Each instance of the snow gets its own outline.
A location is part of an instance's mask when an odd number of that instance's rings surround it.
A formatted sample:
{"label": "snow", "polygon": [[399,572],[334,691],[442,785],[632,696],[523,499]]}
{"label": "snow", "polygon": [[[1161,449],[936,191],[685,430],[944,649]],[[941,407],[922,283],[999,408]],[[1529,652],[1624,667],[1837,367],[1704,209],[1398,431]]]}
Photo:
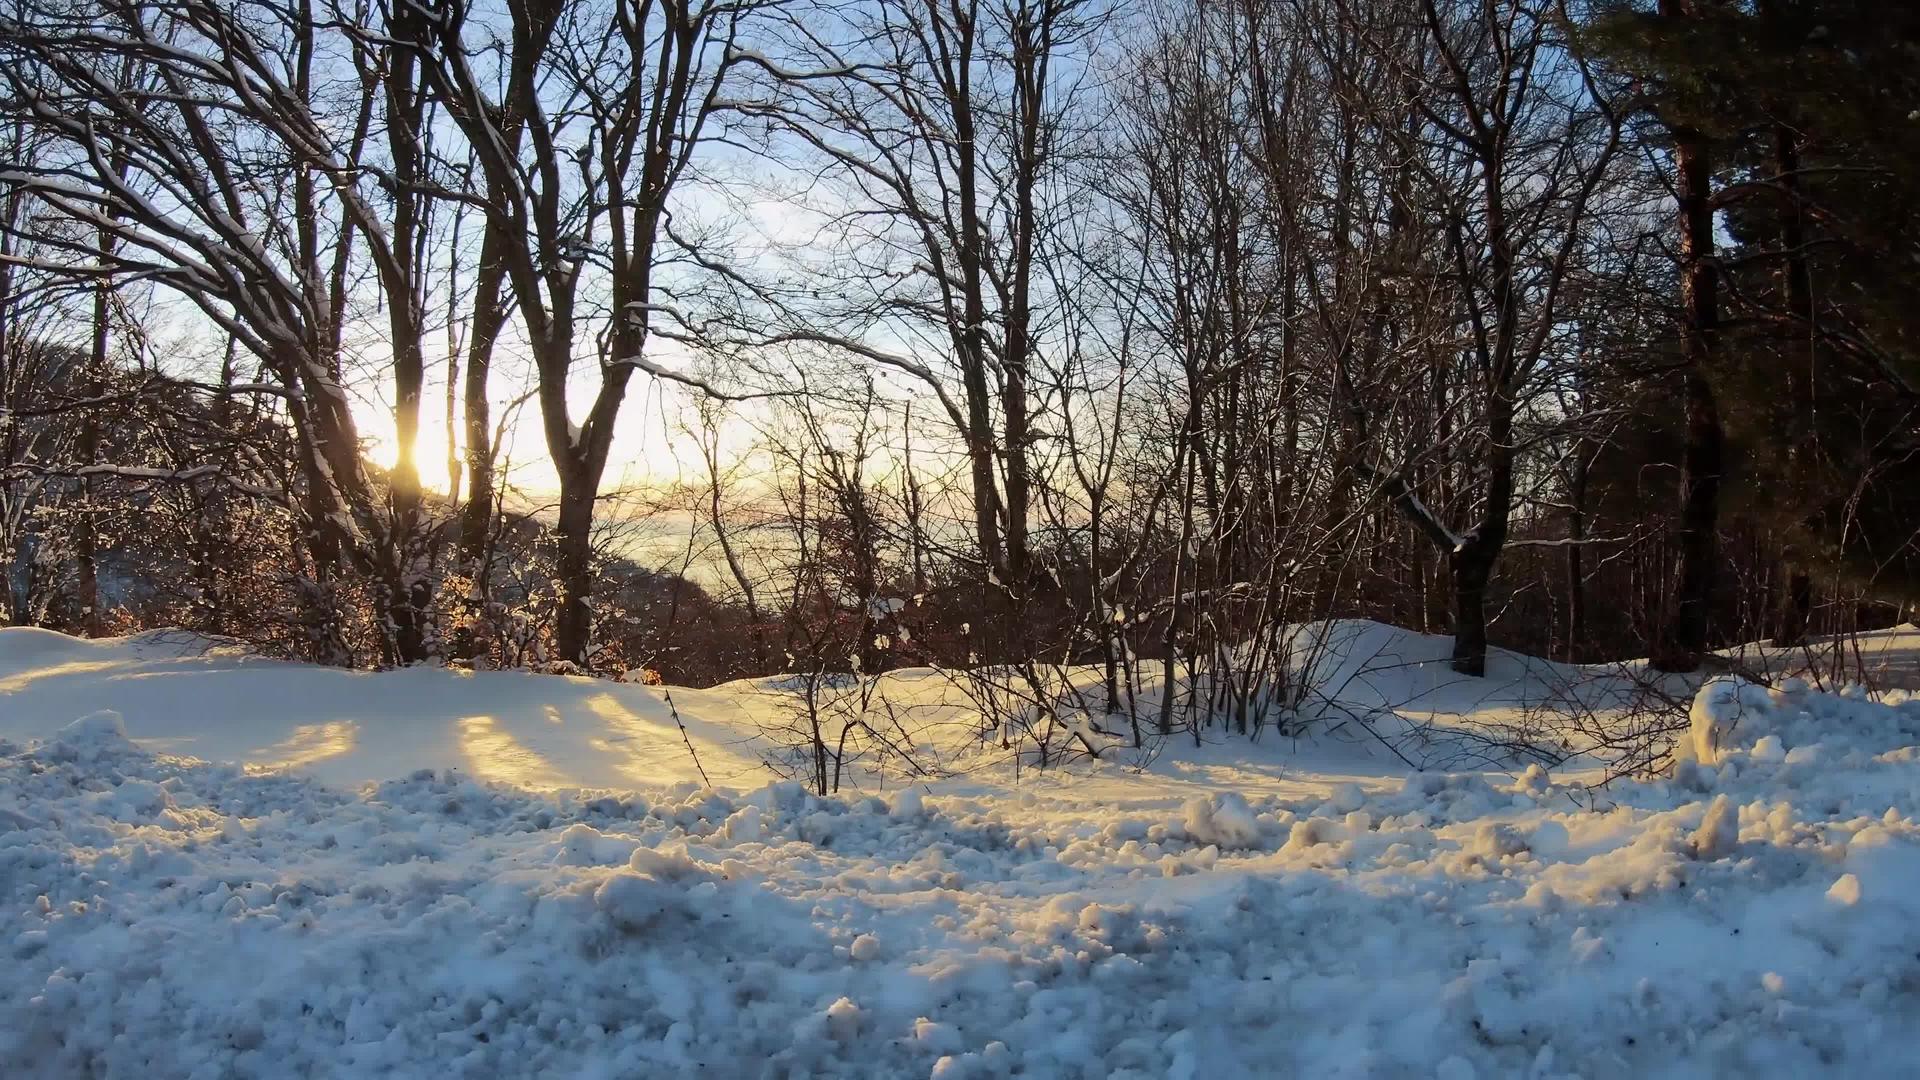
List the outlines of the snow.
{"label": "snow", "polygon": [[842,996],[826,1009],[825,1016],[827,1029],[834,1039],[843,1042],[851,1041],[858,1036],[862,1024],[863,1012],[849,997]]}
{"label": "snow", "polygon": [[1257,845],[1260,838],[1260,825],[1244,797],[1235,792],[1229,791],[1209,796],[1196,796],[1184,806],[1183,823],[1186,834],[1196,843],[1226,848],[1249,848]]}
{"label": "snow", "polygon": [[[147,750],[292,770],[344,788],[389,779],[420,769],[459,768],[478,778],[541,788],[561,786],[615,788],[699,778],[660,688],[580,678],[419,668],[373,674],[268,661],[177,631],[87,642],[40,630],[0,628],[0,738],[52,738],[74,718],[107,709],[123,716],[126,733]],[[758,753],[733,746],[741,719],[736,696],[676,688],[672,691],[708,774],[718,783],[758,786],[767,778]]]}
{"label": "snow", "polygon": [[1851,907],[1858,905],[1862,897],[1861,887],[1858,877],[1853,874],[1842,874],[1827,891],[1826,896],[1837,905]]}
{"label": "snow", "polygon": [[1736,813],[1725,794],[1715,796],[1692,840],[1692,853],[1695,858],[1710,861],[1726,857],[1731,854],[1738,840],[1739,830]]}
{"label": "snow", "polygon": [[127,734],[123,719],[119,713],[109,709],[90,713],[75,720],[63,727],[60,732],[61,742],[77,749],[86,748],[102,749],[115,747],[127,742]]}
{"label": "snow", "polygon": [[908,786],[894,795],[889,812],[896,818],[905,819],[916,818],[924,814],[924,800],[919,790]]}
{"label": "snow", "polygon": [[[980,751],[970,727],[931,749],[945,774],[907,784],[883,769],[858,772],[859,790],[822,798],[768,773],[762,724],[793,695],[776,679],[673,694],[690,740],[717,787],[703,787],[660,689],[556,676],[414,670],[368,675],[272,663],[178,634],[83,642],[30,630],[0,630],[0,1053],[10,1076],[1533,1077],[1902,1076],[1920,1064],[1920,701],[1717,678],[1699,688],[1667,776],[1609,779],[1591,759],[1416,772],[1347,719],[1502,719],[1567,693],[1555,665],[1496,653],[1492,679],[1466,685],[1441,670],[1444,643],[1362,623],[1331,628],[1363,648],[1318,657],[1319,724],[1302,738],[1230,741],[1038,771]],[[891,673],[882,687],[947,729],[965,710],[939,672]]]}

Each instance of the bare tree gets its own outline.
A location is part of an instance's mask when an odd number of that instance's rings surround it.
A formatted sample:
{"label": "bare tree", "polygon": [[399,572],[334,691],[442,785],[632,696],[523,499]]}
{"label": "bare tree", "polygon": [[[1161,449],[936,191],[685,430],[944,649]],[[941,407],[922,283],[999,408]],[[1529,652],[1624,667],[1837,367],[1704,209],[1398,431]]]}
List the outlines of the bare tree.
{"label": "bare tree", "polygon": [[[316,107],[336,87],[315,62],[317,20],[305,5],[249,4],[244,12],[225,5],[162,2],[117,8],[109,13],[44,9],[8,26],[8,89],[27,120],[54,141],[54,153],[7,169],[3,177],[57,217],[87,225],[98,233],[89,243],[39,236],[69,257],[62,272],[84,276],[111,272],[160,285],[184,297],[263,364],[298,436],[303,507],[316,579],[310,583],[313,603],[324,610],[331,577],[344,570],[369,575],[384,593],[385,652],[392,663],[424,659],[431,647],[421,579],[418,480],[409,460],[418,418],[421,319],[417,311],[414,236],[399,244],[362,186],[377,94],[364,80],[346,92],[353,122],[343,134],[320,120]],[[385,505],[362,457],[358,428],[342,378],[342,332],[355,247],[371,259],[393,316],[391,350],[399,396],[395,420],[406,445]],[[316,615],[317,655],[335,663],[348,659],[323,615]]]}
{"label": "bare tree", "polygon": [[[559,482],[559,578],[566,593],[556,631],[560,656],[583,664],[591,661],[592,633],[590,536],[595,505],[628,383],[635,369],[647,369],[650,328],[664,301],[661,271],[670,244],[671,201],[724,102],[721,91],[741,55],[736,48],[743,25],[763,4],[728,0],[622,0],[602,6],[545,1],[512,6],[503,26],[451,0],[426,17],[394,27],[417,51],[427,82],[466,137],[485,180],[483,266],[502,265],[535,361],[543,432]],[[580,420],[571,409],[572,373],[591,348],[599,382]]]}
{"label": "bare tree", "polygon": [[830,296],[802,281],[758,290],[753,319],[770,321],[777,330],[748,336],[747,345],[822,344],[914,379],[937,400],[969,462],[972,537],[980,571],[1017,604],[1035,577],[1029,533],[1033,511],[1033,362],[1044,345],[1049,321],[1043,254],[1052,225],[1049,193],[1066,153],[1067,119],[1085,70],[1091,6],[1083,0],[888,2],[855,9],[820,6],[794,9],[779,57],[753,56],[768,86],[755,111],[774,125],[776,140],[818,162],[826,184],[791,196],[807,213],[822,216],[833,241],[830,262],[804,260],[800,274],[832,273],[848,285]]}

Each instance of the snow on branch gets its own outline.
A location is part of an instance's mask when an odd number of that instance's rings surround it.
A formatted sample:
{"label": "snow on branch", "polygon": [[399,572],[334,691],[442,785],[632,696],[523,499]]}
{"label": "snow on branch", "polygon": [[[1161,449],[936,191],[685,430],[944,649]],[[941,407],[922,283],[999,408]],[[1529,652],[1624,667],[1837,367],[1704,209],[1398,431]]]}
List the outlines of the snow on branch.
{"label": "snow on branch", "polygon": [[645,372],[656,378],[681,384],[698,390],[715,401],[738,402],[785,396],[777,392],[730,392],[719,389],[700,377],[670,369],[644,357],[636,355],[612,361],[609,366],[628,366]]}

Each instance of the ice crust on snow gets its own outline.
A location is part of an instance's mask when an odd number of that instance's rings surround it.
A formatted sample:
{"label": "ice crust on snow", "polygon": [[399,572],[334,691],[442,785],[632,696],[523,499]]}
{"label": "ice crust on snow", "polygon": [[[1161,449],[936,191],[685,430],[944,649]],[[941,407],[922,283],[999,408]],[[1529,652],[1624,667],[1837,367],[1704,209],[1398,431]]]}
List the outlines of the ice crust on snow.
{"label": "ice crust on snow", "polygon": [[[1667,777],[1585,790],[1571,768],[1361,775],[1296,765],[1280,785],[1216,759],[1172,760],[1163,768],[956,782],[821,799],[790,782],[716,791],[672,778],[611,788],[498,783],[471,770],[501,760],[506,701],[443,763],[359,786],[201,761],[144,741],[138,700],[101,713],[116,668],[70,674],[78,707],[20,737],[9,727],[40,673],[108,657],[0,630],[0,1059],[9,1077],[554,1076],[1087,1077],[1908,1076],[1920,1062],[1920,707],[1899,695],[1880,700],[1716,679],[1696,695],[1681,761]],[[296,667],[236,664],[192,680],[208,727],[266,722],[232,704],[246,679],[319,679]],[[375,716],[396,688],[462,686],[449,675],[326,678],[339,717]],[[744,687],[683,700],[692,731],[719,731],[762,690]],[[496,700],[523,692],[518,681],[466,675]],[[549,678],[554,695],[603,691]],[[279,746],[292,732],[254,733],[254,745]]]}

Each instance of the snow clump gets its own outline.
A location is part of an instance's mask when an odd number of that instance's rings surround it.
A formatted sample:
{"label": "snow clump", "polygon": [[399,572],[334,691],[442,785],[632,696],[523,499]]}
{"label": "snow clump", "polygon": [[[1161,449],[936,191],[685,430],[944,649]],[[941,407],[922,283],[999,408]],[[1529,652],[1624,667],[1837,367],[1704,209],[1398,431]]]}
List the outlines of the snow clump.
{"label": "snow clump", "polygon": [[1243,849],[1258,846],[1261,835],[1259,821],[1243,796],[1229,791],[1207,796],[1196,796],[1186,802],[1183,809],[1183,825],[1188,837],[1198,844],[1216,846],[1223,849]]}

